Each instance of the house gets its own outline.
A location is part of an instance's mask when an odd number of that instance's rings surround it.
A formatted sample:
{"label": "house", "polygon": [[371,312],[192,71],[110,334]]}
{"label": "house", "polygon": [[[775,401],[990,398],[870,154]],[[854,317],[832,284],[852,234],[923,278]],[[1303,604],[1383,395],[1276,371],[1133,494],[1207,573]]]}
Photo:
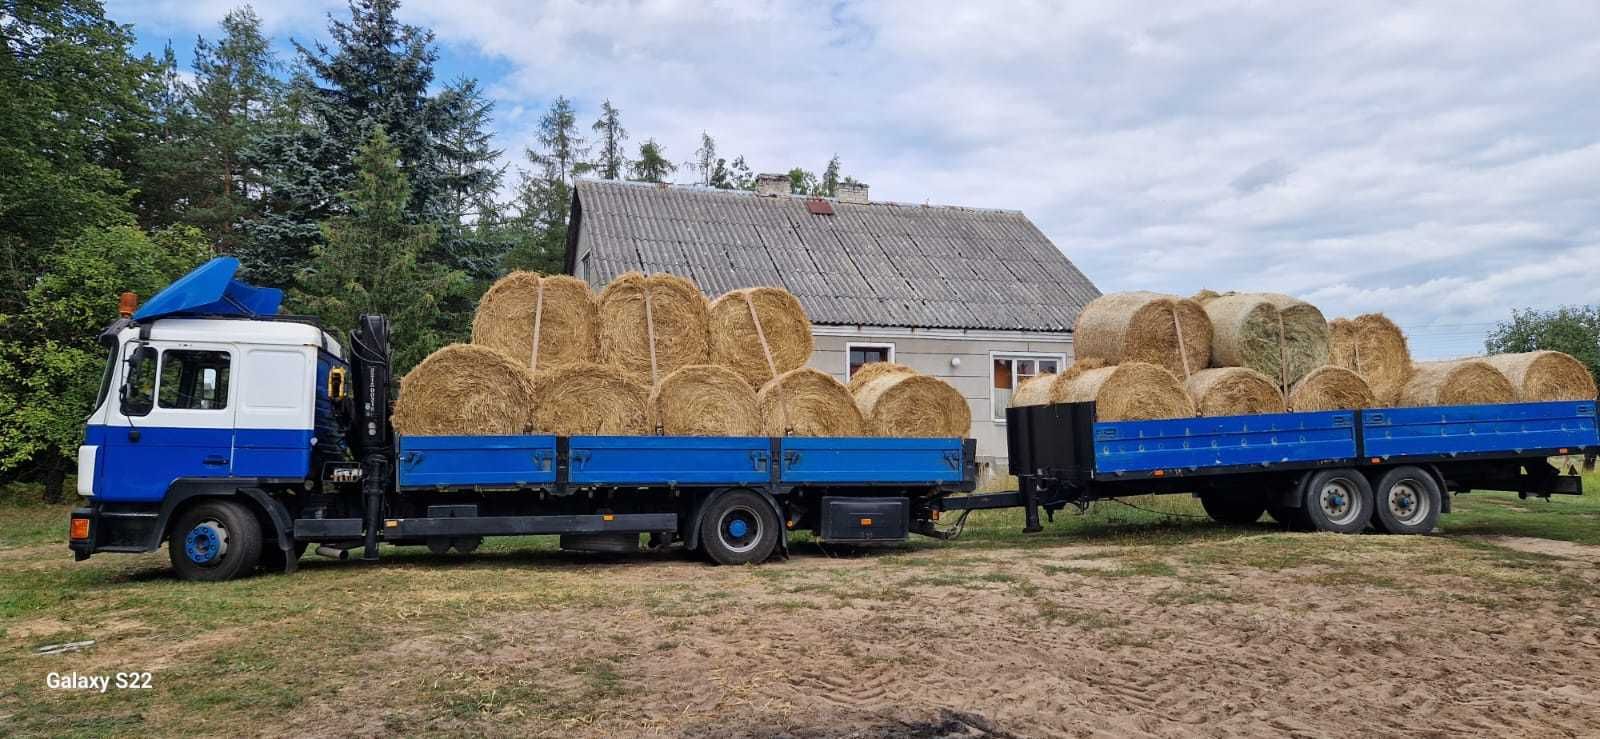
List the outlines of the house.
{"label": "house", "polygon": [[1012,389],[1025,378],[1063,368],[1073,357],[1071,329],[1081,308],[1101,293],[1021,212],[870,201],[865,185],[845,185],[834,199],[791,195],[785,175],[760,175],[755,192],[582,179],[576,183],[567,241],[566,270],[597,288],[628,271],[675,273],[692,279],[711,297],[736,288],[766,285],[784,287],[797,296],[813,322],[816,348],[811,365],[844,380],[867,361],[896,361],[950,382],[969,399],[980,460],[1004,470],[1006,409]]}

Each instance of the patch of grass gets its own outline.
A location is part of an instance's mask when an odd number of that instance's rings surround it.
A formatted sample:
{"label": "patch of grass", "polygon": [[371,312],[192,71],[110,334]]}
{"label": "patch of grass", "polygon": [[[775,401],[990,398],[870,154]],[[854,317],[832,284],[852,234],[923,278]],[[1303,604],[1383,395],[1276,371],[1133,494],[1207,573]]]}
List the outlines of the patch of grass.
{"label": "patch of grass", "polygon": [[1247,602],[1247,598],[1236,592],[1222,589],[1185,585],[1164,590],[1152,596],[1152,601],[1158,605],[1169,606],[1182,605],[1231,604]]}
{"label": "patch of grass", "polygon": [[0,550],[28,546],[51,544],[59,545],[61,554],[67,555],[67,534],[68,522],[73,505],[26,505],[0,504]]}
{"label": "patch of grass", "polygon": [[1480,491],[1456,496],[1453,500],[1453,511],[1440,517],[1440,530],[1447,535],[1498,535],[1546,538],[1600,546],[1600,474],[1584,475],[1585,496],[1553,496],[1547,500],[1537,498],[1521,499],[1514,493]]}

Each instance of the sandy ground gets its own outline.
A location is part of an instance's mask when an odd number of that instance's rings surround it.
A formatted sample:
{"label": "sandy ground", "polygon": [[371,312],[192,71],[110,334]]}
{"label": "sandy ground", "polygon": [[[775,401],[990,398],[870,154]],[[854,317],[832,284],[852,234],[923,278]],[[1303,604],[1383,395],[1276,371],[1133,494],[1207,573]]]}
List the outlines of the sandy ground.
{"label": "sandy ground", "polygon": [[[1335,560],[1268,570],[1224,563],[1186,564],[1182,556],[1127,562],[1097,550],[1001,550],[970,556],[928,552],[897,560],[812,558],[760,573],[677,561],[608,572],[644,590],[691,581],[714,589],[708,602],[598,609],[575,606],[484,619],[473,637],[433,635],[399,641],[380,660],[435,664],[435,674],[515,676],[546,695],[581,695],[596,663],[611,665],[618,689],[573,721],[541,725],[514,721],[515,733],[603,736],[634,734],[711,737],[1088,736],[1576,736],[1600,733],[1600,622],[1596,622],[1592,548],[1565,544],[1552,547],[1584,559],[1545,559],[1507,575],[1486,561],[1481,574],[1417,567],[1439,552],[1386,549],[1360,559],[1365,570],[1350,570]],[[345,734],[402,730],[412,719],[447,733],[451,725],[399,714],[380,726],[349,723],[336,698],[294,727],[309,733]],[[1541,581],[1553,570],[1568,575],[1567,596],[1542,593]],[[489,649],[462,648],[462,638],[493,641]],[[374,685],[350,686],[351,701]],[[405,683],[376,688],[404,692]]]}
{"label": "sandy ground", "polygon": [[[406,616],[460,594],[450,575],[424,568],[403,596],[411,611],[384,610],[388,636],[338,666],[346,676],[269,721],[236,727],[241,735],[366,736],[389,735],[791,737],[1590,736],[1600,733],[1600,549],[1581,545],[1517,539],[1461,540],[1272,534],[1170,547],[1089,546],[901,552],[834,558],[813,554],[757,568],[714,568],[676,556],[644,557],[602,567],[558,554],[537,562],[541,586],[561,594],[536,607],[490,609],[450,629],[405,626]],[[159,671],[244,642],[251,629],[224,627],[177,642],[129,623],[111,663],[148,663]],[[49,622],[15,624],[10,636],[51,631]],[[316,618],[355,618],[354,610],[331,607]]]}

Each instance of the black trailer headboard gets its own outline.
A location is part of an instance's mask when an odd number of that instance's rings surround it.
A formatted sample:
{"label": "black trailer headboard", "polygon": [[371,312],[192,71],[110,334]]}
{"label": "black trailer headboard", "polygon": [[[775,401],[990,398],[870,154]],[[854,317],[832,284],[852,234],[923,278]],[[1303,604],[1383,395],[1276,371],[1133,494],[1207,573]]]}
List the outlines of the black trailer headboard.
{"label": "black trailer headboard", "polygon": [[1078,481],[1088,480],[1092,475],[1094,456],[1093,426],[1095,417],[1095,403],[1081,402],[1007,408],[1007,438],[1010,473],[1019,477],[1047,477]]}

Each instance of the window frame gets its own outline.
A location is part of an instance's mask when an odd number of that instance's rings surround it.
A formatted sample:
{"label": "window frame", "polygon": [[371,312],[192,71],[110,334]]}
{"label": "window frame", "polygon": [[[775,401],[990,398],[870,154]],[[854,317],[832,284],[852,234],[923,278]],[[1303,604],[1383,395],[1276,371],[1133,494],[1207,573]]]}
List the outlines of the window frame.
{"label": "window frame", "polygon": [[[228,349],[208,346],[184,346],[161,348],[157,371],[157,380],[153,399],[154,409],[166,412],[186,413],[190,412],[209,413],[229,410],[233,404],[234,380],[233,369],[237,363],[234,352]],[[228,379],[224,392],[220,394],[221,406],[206,408],[198,407],[168,406],[163,404],[161,398],[165,383],[168,353],[206,353],[221,354],[227,358]],[[205,366],[198,371],[195,382],[202,382]]]}
{"label": "window frame", "polygon": [[858,348],[867,349],[887,349],[887,357],[886,361],[891,363],[896,361],[896,348],[894,342],[847,342],[844,354],[844,376],[847,383],[852,376],[851,367],[851,353]]}
{"label": "window frame", "polygon": [[[1063,371],[1068,365],[1066,352],[991,351],[989,353],[988,371],[988,386],[991,411],[989,420],[994,423],[1004,425],[1006,421],[1003,408],[997,406],[995,380],[995,362],[1000,359],[1017,360],[1055,360],[1057,364],[1057,372]],[[1013,392],[1019,384],[1013,370]],[[997,407],[1001,412],[996,413]]]}

